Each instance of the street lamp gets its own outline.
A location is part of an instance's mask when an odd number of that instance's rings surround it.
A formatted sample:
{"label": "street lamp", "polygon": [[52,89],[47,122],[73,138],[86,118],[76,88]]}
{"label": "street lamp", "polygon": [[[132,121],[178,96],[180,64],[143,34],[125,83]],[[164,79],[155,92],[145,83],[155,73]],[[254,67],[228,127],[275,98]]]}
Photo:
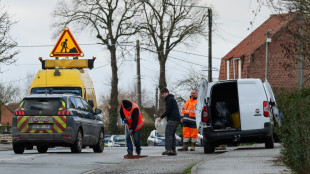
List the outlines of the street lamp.
{"label": "street lamp", "polygon": [[165,3],[168,5],[174,6],[189,7],[203,8],[207,8],[208,10],[208,31],[209,35],[208,40],[208,82],[212,82],[212,9],[210,7],[200,6],[196,6],[180,5],[169,3]]}

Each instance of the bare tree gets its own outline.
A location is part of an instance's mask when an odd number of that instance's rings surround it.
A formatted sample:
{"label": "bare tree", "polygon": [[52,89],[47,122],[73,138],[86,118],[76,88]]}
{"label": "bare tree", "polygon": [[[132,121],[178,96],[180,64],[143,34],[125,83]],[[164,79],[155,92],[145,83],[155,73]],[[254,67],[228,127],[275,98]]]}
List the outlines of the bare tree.
{"label": "bare tree", "polygon": [[116,122],[118,114],[118,72],[116,51],[119,43],[126,40],[131,36],[138,32],[134,19],[139,11],[139,2],[132,0],[72,0],[71,4],[67,4],[66,1],[61,1],[57,6],[54,12],[54,16],[56,17],[56,22],[54,25],[60,30],[69,24],[73,24],[79,30],[89,29],[96,34],[96,39],[100,40],[100,44],[106,47],[110,53],[110,57],[112,73],[109,115],[110,115],[109,128],[110,133],[117,133]]}
{"label": "bare tree", "polygon": [[[0,83],[0,115],[2,112],[2,105],[3,105],[7,104],[11,102],[19,102],[18,99],[20,93],[20,89],[19,88],[14,86],[11,84],[5,85]],[[0,123],[1,121],[1,116],[0,118]]]}
{"label": "bare tree", "polygon": [[[154,0],[152,3],[151,0],[145,0],[143,6],[143,10],[144,14],[143,18],[142,31],[141,33],[143,37],[147,38],[150,48],[156,52],[160,67],[159,76],[159,89],[167,86],[165,74],[166,64],[170,51],[180,44],[187,44],[190,38],[194,39],[200,36],[206,36],[207,14],[207,8],[198,8],[192,7],[198,4],[199,0],[184,0],[180,1],[172,0],[159,0],[161,1]],[[160,110],[164,109],[163,108],[163,101],[161,98],[160,103]],[[174,6],[173,4],[182,5],[180,6]]]}
{"label": "bare tree", "polygon": [[4,6],[0,5],[0,49],[0,63],[9,64],[11,64],[15,62],[14,56],[18,54],[20,52],[12,50],[17,46],[17,42],[15,42],[12,38],[9,33],[13,24],[16,24],[10,18],[10,17],[7,11],[6,12]]}
{"label": "bare tree", "polygon": [[[206,77],[203,72],[195,70],[194,68],[190,68],[185,74],[186,74],[183,79],[178,81],[173,85],[174,93],[179,102],[185,102],[188,98],[190,95],[191,90],[194,89],[198,90],[200,84],[201,78],[205,78]],[[199,91],[198,92],[199,94]]]}

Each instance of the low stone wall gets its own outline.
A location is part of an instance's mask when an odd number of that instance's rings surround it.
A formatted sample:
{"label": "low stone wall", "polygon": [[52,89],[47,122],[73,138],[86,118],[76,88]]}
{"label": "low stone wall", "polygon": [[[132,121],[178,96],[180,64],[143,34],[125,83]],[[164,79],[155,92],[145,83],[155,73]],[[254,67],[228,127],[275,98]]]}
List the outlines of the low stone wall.
{"label": "low stone wall", "polygon": [[12,143],[12,138],[11,134],[0,134],[0,143]]}

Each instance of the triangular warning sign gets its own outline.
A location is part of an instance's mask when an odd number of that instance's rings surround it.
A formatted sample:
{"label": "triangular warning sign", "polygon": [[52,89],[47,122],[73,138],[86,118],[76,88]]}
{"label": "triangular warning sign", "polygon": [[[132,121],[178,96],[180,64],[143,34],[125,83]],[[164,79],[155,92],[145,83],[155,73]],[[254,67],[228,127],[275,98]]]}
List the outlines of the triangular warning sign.
{"label": "triangular warning sign", "polygon": [[69,28],[66,27],[63,31],[61,35],[53,49],[50,55],[50,57],[83,57],[84,55],[82,51],[77,43],[74,38],[69,29]]}

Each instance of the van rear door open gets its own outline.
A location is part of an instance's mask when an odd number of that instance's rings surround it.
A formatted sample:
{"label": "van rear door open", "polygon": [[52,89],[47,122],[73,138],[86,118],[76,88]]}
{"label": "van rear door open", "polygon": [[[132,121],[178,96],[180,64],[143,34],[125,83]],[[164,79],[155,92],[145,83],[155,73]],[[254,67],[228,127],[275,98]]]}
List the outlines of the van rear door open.
{"label": "van rear door open", "polygon": [[240,112],[241,130],[245,130],[262,129],[264,128],[264,123],[270,121],[270,118],[264,116],[264,109],[263,107],[264,101],[268,101],[263,87],[262,86],[262,82],[258,79],[238,79],[238,88],[239,102]]}

